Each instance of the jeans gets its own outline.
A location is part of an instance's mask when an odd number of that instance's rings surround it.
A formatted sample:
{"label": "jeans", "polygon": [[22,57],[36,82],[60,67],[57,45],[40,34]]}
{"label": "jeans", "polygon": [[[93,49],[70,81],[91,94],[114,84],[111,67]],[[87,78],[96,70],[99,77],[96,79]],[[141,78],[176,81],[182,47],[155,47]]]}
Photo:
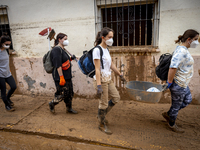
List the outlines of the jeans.
{"label": "jeans", "polygon": [[[8,102],[8,101],[10,98],[12,94],[13,94],[17,87],[16,86],[15,80],[14,79],[12,75],[10,76],[11,77],[5,78],[0,77],[0,82],[1,96],[3,101],[6,106],[9,105]],[[6,83],[8,83],[10,87],[10,89],[7,94],[7,97],[6,94]]]}
{"label": "jeans", "polygon": [[180,87],[179,85],[174,82],[173,82],[171,86],[170,87],[172,102],[172,104],[170,110],[168,112],[169,117],[170,115],[170,120],[173,121],[175,121],[178,115],[178,111],[184,108],[189,104],[190,104],[192,100],[192,96],[189,88],[187,85],[187,88]]}

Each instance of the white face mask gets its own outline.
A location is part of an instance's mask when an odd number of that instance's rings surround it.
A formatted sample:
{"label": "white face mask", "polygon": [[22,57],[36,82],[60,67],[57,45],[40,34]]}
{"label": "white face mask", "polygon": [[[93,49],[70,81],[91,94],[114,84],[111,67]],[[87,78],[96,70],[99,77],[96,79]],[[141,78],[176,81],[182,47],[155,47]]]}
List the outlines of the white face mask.
{"label": "white face mask", "polygon": [[113,38],[108,39],[110,40],[106,40],[106,42],[105,42],[108,46],[112,46],[113,42]]}
{"label": "white face mask", "polygon": [[7,47],[4,43],[3,47],[6,49],[9,49],[10,47],[10,45],[7,45]]}
{"label": "white face mask", "polygon": [[191,45],[190,43],[190,48],[196,48],[199,44],[198,40],[194,40],[196,41],[192,41]]}
{"label": "white face mask", "polygon": [[69,45],[69,41],[68,40],[64,40],[63,44],[64,46],[68,46]]}

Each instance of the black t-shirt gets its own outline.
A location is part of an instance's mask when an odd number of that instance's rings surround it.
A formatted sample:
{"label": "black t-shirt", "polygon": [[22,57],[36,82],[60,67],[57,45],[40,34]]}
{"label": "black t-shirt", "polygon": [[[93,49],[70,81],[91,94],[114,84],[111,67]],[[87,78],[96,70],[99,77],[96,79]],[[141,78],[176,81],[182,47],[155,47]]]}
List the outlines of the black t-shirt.
{"label": "black t-shirt", "polygon": [[[71,64],[70,58],[69,56],[61,47],[57,46],[53,48],[51,52],[51,60],[54,67],[54,69],[52,73],[52,74],[54,81],[59,81],[60,79],[57,69],[58,68],[62,66],[62,64],[68,60],[69,60]],[[70,63],[70,67],[66,70],[62,70],[63,72],[64,78],[66,79],[70,79],[72,78],[71,69],[71,65]]]}

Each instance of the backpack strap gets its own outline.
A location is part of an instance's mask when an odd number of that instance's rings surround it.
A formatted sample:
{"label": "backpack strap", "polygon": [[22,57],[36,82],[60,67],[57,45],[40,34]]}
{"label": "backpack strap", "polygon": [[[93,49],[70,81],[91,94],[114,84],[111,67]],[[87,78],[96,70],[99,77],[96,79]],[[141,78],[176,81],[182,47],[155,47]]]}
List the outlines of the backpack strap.
{"label": "backpack strap", "polygon": [[99,46],[95,46],[99,48],[100,52],[100,59],[102,67],[103,70],[104,68],[102,56],[103,56],[103,51],[101,47],[102,46],[97,45]]}
{"label": "backpack strap", "polygon": [[7,48],[6,50],[9,56],[9,50]]}

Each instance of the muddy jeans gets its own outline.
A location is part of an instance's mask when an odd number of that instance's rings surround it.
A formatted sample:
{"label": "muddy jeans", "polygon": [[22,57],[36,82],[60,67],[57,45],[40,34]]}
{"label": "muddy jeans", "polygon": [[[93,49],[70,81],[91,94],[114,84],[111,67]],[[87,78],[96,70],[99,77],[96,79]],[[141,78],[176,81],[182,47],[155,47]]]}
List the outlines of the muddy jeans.
{"label": "muddy jeans", "polygon": [[187,106],[187,105],[191,103],[192,99],[192,96],[189,88],[187,85],[187,88],[180,87],[179,85],[174,82],[173,82],[171,86],[170,87],[172,102],[172,104],[170,110],[168,112],[169,117],[170,115],[170,120],[173,121],[175,121],[178,115],[178,111],[183,108]]}
{"label": "muddy jeans", "polygon": [[[103,88],[103,94],[102,94],[100,99],[99,102],[99,109],[106,109],[108,106],[108,96],[111,96],[112,100],[112,101],[115,105],[120,99],[120,97],[119,93],[116,88],[112,80],[111,80],[107,82],[101,82],[102,90]],[[93,84],[96,90],[97,90],[97,84],[95,80],[94,80]]]}

